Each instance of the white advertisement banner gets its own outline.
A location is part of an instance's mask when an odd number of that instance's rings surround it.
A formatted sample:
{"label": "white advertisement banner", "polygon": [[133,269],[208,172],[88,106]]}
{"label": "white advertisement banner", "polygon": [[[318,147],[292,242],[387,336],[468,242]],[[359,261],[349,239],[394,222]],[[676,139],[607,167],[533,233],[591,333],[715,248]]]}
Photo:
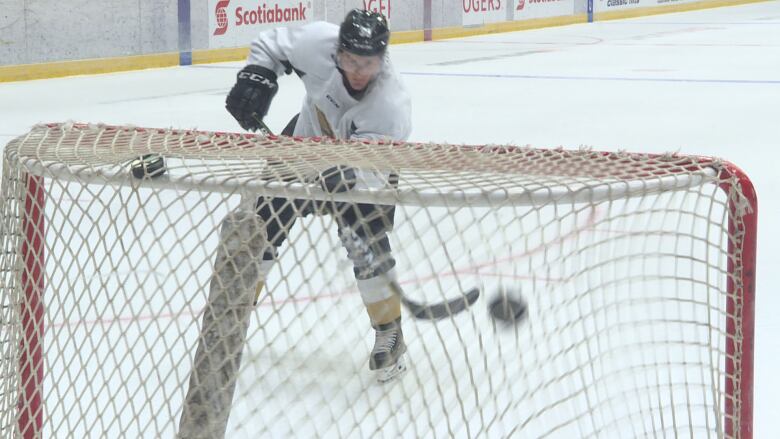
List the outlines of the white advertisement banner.
{"label": "white advertisement banner", "polygon": [[507,21],[506,2],[512,0],[460,0],[462,8],[463,26],[471,26],[488,23]]}
{"label": "white advertisement banner", "polygon": [[366,10],[379,13],[385,16],[391,22],[392,16],[391,12],[392,8],[391,0],[363,0],[363,9]]}
{"label": "white advertisement banner", "polygon": [[216,48],[248,46],[260,31],[274,27],[301,24],[312,21],[311,1],[280,0],[268,2],[256,0],[209,0],[209,47]]}
{"label": "white advertisement banner", "polygon": [[[365,10],[382,14],[388,21],[391,32],[399,29],[394,22],[399,21],[402,23],[408,23],[408,17],[403,16],[405,11],[408,16],[410,7],[416,13],[419,9],[419,14],[422,14],[422,8],[418,8],[415,2],[411,7],[409,0],[362,0],[362,3],[355,6]],[[394,6],[397,6],[401,14],[395,13]],[[351,8],[347,5],[347,11]],[[406,30],[410,26],[406,24]]]}
{"label": "white advertisement banner", "polygon": [[568,15],[572,15],[574,11],[574,0],[515,0],[514,20],[522,20],[536,18],[551,17]]}
{"label": "white advertisement banner", "polygon": [[701,1],[699,0],[594,0],[594,12],[605,12],[615,10],[621,10],[642,7],[656,7],[682,3],[689,3],[695,1]]}

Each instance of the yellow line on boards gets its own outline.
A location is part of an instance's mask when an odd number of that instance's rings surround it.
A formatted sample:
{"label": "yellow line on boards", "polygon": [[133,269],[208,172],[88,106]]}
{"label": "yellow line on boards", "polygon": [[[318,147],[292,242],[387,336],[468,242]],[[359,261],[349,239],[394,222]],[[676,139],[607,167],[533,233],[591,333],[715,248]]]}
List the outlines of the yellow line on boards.
{"label": "yellow line on boards", "polygon": [[18,81],[40,79],[46,79],[67,76],[89,74],[94,74],[143,69],[175,66],[179,64],[179,53],[163,53],[159,54],[79,60],[5,66],[0,66],[0,82]]}
{"label": "yellow line on boards", "polygon": [[249,54],[249,47],[241,47],[239,48],[213,49],[197,50],[192,51],[192,64],[202,64],[246,60]]}

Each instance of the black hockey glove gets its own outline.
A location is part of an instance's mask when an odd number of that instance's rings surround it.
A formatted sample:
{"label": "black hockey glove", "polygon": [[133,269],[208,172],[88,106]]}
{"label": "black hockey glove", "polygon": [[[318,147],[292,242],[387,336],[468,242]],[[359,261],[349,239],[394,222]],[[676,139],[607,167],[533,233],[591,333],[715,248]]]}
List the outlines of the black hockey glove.
{"label": "black hockey glove", "polygon": [[278,89],[277,76],[272,70],[256,65],[248,65],[237,74],[237,82],[230,91],[226,100],[226,109],[238,122],[243,129],[254,131],[261,128],[260,122],[267,113],[271,102]]}

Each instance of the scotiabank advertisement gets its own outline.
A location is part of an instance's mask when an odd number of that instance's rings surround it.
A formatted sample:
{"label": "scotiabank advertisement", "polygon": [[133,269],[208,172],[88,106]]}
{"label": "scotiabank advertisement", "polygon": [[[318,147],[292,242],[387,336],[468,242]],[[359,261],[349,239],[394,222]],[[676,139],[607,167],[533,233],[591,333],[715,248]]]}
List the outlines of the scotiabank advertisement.
{"label": "scotiabank advertisement", "polygon": [[574,12],[574,0],[515,0],[514,11],[514,20],[522,20],[534,18],[539,18],[572,15]]}
{"label": "scotiabank advertisement", "polygon": [[507,14],[506,9],[507,2],[512,0],[458,0],[461,4],[462,8],[463,26],[471,26],[497,22],[506,21]]}
{"label": "scotiabank advertisement", "polygon": [[312,21],[311,0],[302,1],[284,0],[273,1],[243,0],[209,0],[209,48],[235,47],[248,46],[260,31],[274,27],[297,25]]}

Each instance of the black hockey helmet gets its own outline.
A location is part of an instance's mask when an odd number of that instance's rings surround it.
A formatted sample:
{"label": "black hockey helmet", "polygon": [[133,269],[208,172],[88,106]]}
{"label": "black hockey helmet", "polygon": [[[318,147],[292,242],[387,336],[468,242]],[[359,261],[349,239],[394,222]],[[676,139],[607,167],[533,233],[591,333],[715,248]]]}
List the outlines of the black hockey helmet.
{"label": "black hockey helmet", "polygon": [[339,37],[339,49],[361,56],[372,56],[376,55],[381,56],[385,53],[389,40],[390,33],[387,21],[383,15],[379,13],[358,9],[354,9],[349,12],[340,26]]}

